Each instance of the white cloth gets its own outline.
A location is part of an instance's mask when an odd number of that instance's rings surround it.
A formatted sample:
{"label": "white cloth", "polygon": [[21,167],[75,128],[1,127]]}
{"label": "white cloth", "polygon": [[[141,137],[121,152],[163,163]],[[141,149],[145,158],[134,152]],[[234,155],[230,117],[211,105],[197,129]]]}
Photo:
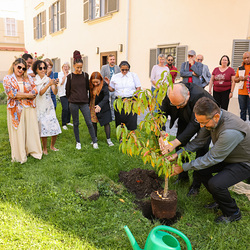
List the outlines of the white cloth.
{"label": "white cloth", "polygon": [[[160,78],[161,80],[161,75],[163,71],[168,71],[164,73],[164,81],[168,83],[167,77],[170,71],[168,67],[166,66],[162,67],[158,65],[154,65],[151,72],[151,83],[152,81],[156,81],[157,82]],[[151,85],[154,87],[156,87],[153,84]]]}
{"label": "white cloth", "polygon": [[64,82],[62,85],[62,80],[64,76],[64,72],[62,71],[58,73],[59,84],[58,87],[58,91],[57,95],[60,97],[66,96],[66,89],[67,77],[66,77]]}
{"label": "white cloth", "polygon": [[33,74],[34,73],[32,69],[30,68],[27,69],[27,74]]}
{"label": "white cloth", "polygon": [[42,96],[39,94],[41,89],[42,89],[49,83],[50,79],[50,78],[46,76],[42,79],[41,79],[39,75],[36,75],[35,79],[35,83],[38,91],[38,94],[36,98],[37,112],[37,116],[39,128],[40,137],[45,137],[57,135],[61,133],[61,129],[59,123],[57,119],[53,102],[51,98],[51,90],[50,86]]}
{"label": "white cloth", "polygon": [[129,72],[125,75],[121,74],[123,73],[118,73],[113,75],[110,82],[110,86],[114,89],[115,89],[115,96],[118,97],[118,96],[123,98],[124,97],[129,97],[133,96],[135,91],[136,91],[136,88],[141,87],[141,84],[137,74],[130,72]]}

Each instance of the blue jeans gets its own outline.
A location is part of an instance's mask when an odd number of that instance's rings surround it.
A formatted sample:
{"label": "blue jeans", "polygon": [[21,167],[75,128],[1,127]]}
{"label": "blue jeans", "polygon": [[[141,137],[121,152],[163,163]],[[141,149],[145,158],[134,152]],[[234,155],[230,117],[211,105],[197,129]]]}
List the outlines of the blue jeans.
{"label": "blue jeans", "polygon": [[249,120],[250,118],[250,99],[248,95],[238,95],[238,98],[240,110],[240,118],[245,121],[246,121],[246,118],[247,112],[248,110]]}
{"label": "blue jeans", "polygon": [[70,113],[68,100],[66,96],[61,96],[60,99],[62,107],[62,117],[61,115],[62,121],[62,126],[63,126],[70,122],[71,113]]}
{"label": "blue jeans", "polygon": [[89,131],[89,133],[92,139],[93,143],[96,143],[97,141],[97,137],[96,139],[94,128],[91,120],[91,116],[89,106],[88,104],[79,104],[69,103],[70,112],[71,112],[73,120],[74,135],[75,135],[76,142],[80,142],[79,133],[79,109],[83,115],[87,126]]}

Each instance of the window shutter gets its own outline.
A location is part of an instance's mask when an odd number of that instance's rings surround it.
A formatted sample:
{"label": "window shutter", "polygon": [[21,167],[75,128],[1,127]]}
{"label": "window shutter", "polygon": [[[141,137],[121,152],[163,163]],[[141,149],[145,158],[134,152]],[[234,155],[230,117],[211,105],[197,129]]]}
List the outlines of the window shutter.
{"label": "window shutter", "polygon": [[241,65],[242,61],[242,57],[245,52],[250,51],[250,40],[233,40],[233,44],[232,59],[232,68],[236,71],[239,66]]}
{"label": "window shutter", "polygon": [[72,56],[70,59],[70,70],[72,73],[74,69],[73,68],[73,64],[74,60]]}
{"label": "window shutter", "polygon": [[153,66],[157,64],[157,49],[150,49],[150,56],[149,71],[149,77],[151,77],[151,73]]}
{"label": "window shutter", "polygon": [[46,11],[44,10],[41,14],[41,18],[42,32],[42,37],[45,37],[46,35]]}
{"label": "window shutter", "polygon": [[49,9],[49,32],[50,34],[53,33],[53,6],[50,6]]}
{"label": "window shutter", "polygon": [[61,59],[57,58],[55,60],[54,66],[55,72],[60,72],[61,70]]}
{"label": "window shutter", "polygon": [[118,11],[119,4],[118,0],[107,0],[108,5],[107,6],[107,12],[110,13]]}
{"label": "window shutter", "polygon": [[83,71],[87,73],[88,73],[88,56],[84,56],[82,57],[83,63]]}
{"label": "window shutter", "polygon": [[33,27],[34,39],[37,39],[37,16],[33,18]]}
{"label": "window shutter", "polygon": [[61,0],[59,1],[60,5],[60,29],[65,29],[66,27],[66,0]]}
{"label": "window shutter", "polygon": [[89,16],[89,0],[83,0],[83,19],[84,21],[88,21],[90,19]]}
{"label": "window shutter", "polygon": [[[181,64],[187,60],[187,46],[177,46],[176,51],[176,66],[178,70],[179,72],[181,68]],[[180,74],[178,72],[177,77],[178,78],[180,78]]]}

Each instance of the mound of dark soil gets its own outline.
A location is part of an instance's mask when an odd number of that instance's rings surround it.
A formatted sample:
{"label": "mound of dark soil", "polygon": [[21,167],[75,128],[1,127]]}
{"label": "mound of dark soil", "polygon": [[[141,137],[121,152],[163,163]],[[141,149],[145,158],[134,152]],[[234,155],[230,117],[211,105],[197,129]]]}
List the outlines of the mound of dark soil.
{"label": "mound of dark soil", "polygon": [[119,174],[119,181],[123,183],[129,192],[135,194],[137,199],[142,199],[146,197],[150,196],[151,192],[158,190],[162,190],[161,183],[162,185],[163,180],[159,178],[155,172],[156,171],[150,170],[146,170],[138,168],[136,168],[128,172],[122,171]]}

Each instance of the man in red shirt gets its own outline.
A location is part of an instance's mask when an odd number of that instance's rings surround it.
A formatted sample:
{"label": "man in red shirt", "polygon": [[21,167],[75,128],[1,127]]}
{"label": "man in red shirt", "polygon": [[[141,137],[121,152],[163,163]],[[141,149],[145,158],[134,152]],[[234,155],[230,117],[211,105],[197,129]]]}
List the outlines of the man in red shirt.
{"label": "man in red shirt", "polygon": [[169,68],[170,72],[170,75],[171,73],[173,84],[175,81],[176,76],[177,78],[177,72],[171,72],[173,70],[177,71],[177,68],[173,65],[174,59],[172,55],[168,55],[167,58],[167,62],[166,66]]}

